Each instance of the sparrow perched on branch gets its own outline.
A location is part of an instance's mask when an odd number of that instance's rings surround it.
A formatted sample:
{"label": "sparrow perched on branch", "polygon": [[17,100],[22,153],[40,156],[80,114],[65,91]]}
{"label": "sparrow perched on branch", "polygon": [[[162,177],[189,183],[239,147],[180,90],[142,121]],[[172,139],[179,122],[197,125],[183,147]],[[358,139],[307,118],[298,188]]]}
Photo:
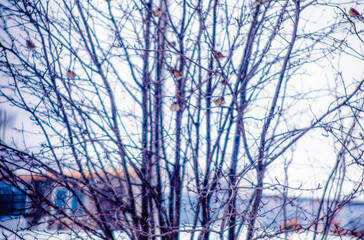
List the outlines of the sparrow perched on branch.
{"label": "sparrow perched on branch", "polygon": [[257,5],[260,4],[270,1],[268,0],[255,0],[254,3],[255,4]]}
{"label": "sparrow perched on branch", "polygon": [[151,13],[156,17],[161,17],[162,15],[162,13],[161,8],[158,8]]}
{"label": "sparrow perched on branch", "polygon": [[228,83],[227,79],[225,78],[221,80],[220,83],[224,85],[227,85]]}
{"label": "sparrow perched on branch", "polygon": [[212,101],[214,102],[216,106],[222,106],[225,102],[223,97],[220,97]]}
{"label": "sparrow perched on branch", "polygon": [[359,12],[355,9],[351,7],[348,12],[351,17],[356,17],[361,16]]}
{"label": "sparrow perched on branch", "polygon": [[218,59],[220,60],[224,58],[223,54],[219,52],[215,51],[213,51],[213,55]]}
{"label": "sparrow perched on branch", "polygon": [[181,71],[180,71],[176,69],[172,68],[171,70],[170,68],[171,73],[178,79],[182,79],[184,77]]}
{"label": "sparrow perched on branch", "polygon": [[173,102],[170,107],[170,110],[173,111],[179,111],[180,110],[180,106],[177,102]]}
{"label": "sparrow perched on branch", "polygon": [[353,17],[361,16],[360,15],[360,13],[354,8],[350,8],[349,11],[349,15]]}
{"label": "sparrow perched on branch", "polygon": [[176,42],[172,41],[173,42],[168,42],[166,43],[166,47],[170,49],[175,47],[176,46]]}
{"label": "sparrow perched on branch", "polygon": [[359,19],[360,21],[364,21],[364,16],[357,10],[351,7],[348,12],[348,13],[350,17]]}
{"label": "sparrow perched on branch", "polygon": [[68,70],[66,74],[66,76],[70,79],[74,80],[75,79],[77,75],[75,74],[76,73],[70,70]]}
{"label": "sparrow perched on branch", "polygon": [[26,40],[26,47],[30,49],[35,49],[36,47],[34,43],[30,40]]}

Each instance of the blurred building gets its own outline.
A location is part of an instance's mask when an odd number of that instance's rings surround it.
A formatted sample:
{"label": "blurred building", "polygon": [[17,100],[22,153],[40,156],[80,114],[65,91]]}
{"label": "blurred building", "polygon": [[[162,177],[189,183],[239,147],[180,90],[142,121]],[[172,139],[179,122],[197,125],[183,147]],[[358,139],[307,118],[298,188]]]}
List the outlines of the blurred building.
{"label": "blurred building", "polygon": [[[49,172],[45,173],[36,173],[36,171],[28,171],[23,169],[30,169],[26,162],[22,161],[19,157],[18,163],[8,164],[4,161],[0,161],[0,224],[14,230],[20,229],[76,229],[83,226],[87,223],[87,227],[97,230],[97,225],[92,217],[98,218],[100,214],[106,223],[110,225],[112,229],[120,229],[119,221],[124,217],[120,215],[118,210],[123,207],[128,207],[129,202],[125,202],[126,190],[125,172],[120,170],[110,169],[91,172],[67,171],[62,174],[58,174]],[[136,175],[134,171],[128,173],[134,184],[136,184]],[[140,194],[138,191],[139,187],[133,186],[134,194]],[[15,169],[18,165],[19,169]]]}

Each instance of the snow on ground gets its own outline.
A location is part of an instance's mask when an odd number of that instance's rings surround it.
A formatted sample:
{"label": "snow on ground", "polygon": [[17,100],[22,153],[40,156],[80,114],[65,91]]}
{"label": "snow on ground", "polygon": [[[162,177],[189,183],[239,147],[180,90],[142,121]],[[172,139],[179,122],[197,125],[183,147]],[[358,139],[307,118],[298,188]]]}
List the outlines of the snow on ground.
{"label": "snow on ground", "polygon": [[[100,238],[90,236],[83,232],[78,232],[78,236],[74,233],[67,231],[54,230],[54,231],[49,230],[23,231],[11,232],[0,227],[0,239],[15,240],[25,239],[28,240],[87,240],[99,240]],[[291,232],[287,234],[287,240],[312,240],[313,236],[312,232],[298,233]],[[359,239],[354,237],[334,236],[327,236],[327,240],[346,240]],[[129,240],[126,234],[119,232],[113,232],[117,240]],[[180,235],[180,240],[189,240],[191,236],[189,232],[182,232]],[[212,233],[210,237],[211,240],[220,240],[221,238],[216,234]],[[269,239],[274,240],[285,239],[284,234],[280,234],[282,235]],[[245,231],[239,236],[238,240],[244,240],[246,237]],[[194,239],[198,239],[199,234],[195,234]],[[317,236],[317,239],[323,239],[322,236]],[[223,240],[228,238],[224,237]],[[261,238],[262,239],[268,239],[268,238]]]}

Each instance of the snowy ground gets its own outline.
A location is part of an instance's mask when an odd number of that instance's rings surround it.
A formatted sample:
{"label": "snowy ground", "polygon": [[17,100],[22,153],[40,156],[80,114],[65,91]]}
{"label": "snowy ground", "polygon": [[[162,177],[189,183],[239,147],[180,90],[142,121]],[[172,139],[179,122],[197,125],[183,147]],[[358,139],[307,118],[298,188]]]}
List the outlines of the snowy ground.
{"label": "snowy ground", "polygon": [[[14,218],[0,219],[0,240],[4,239],[9,240],[18,240],[22,239],[29,240],[99,240],[99,238],[92,236],[88,235],[84,232],[81,231],[77,232],[78,236],[76,234],[69,231],[55,230],[41,230],[46,229],[44,226],[40,225],[37,230],[22,230],[20,231],[15,229],[26,229],[26,220],[21,217]],[[288,240],[312,240],[313,236],[312,232],[306,232],[300,233],[290,232],[286,234]],[[316,239],[335,240],[346,240],[357,239],[359,238],[353,237],[336,236],[330,235],[332,236],[317,236]],[[125,233],[114,231],[115,238],[119,240],[130,240]],[[180,240],[190,240],[191,236],[190,232],[182,231],[180,235]],[[210,236],[210,240],[223,240],[228,239],[224,235],[223,239],[217,234],[212,232]],[[244,240],[246,236],[246,233],[243,229],[238,239]],[[268,238],[274,240],[285,239],[285,235],[281,234],[282,235],[272,238]],[[194,239],[198,239],[199,234],[197,232],[194,236]],[[261,239],[268,239],[267,237],[265,238],[258,238]],[[216,229],[217,231],[220,229]]]}
{"label": "snowy ground", "polygon": [[[77,237],[76,234],[65,231],[49,231],[51,230],[43,231],[39,230],[35,231],[20,231],[11,233],[11,232],[0,227],[0,239],[15,240],[25,239],[28,240],[81,240],[85,239],[90,240],[97,240],[100,238],[93,237],[81,232],[79,232]],[[309,233],[299,233],[301,234],[293,233],[288,233],[287,238],[289,240],[309,240],[313,239],[313,234],[308,232]],[[332,236],[328,236],[325,238],[321,238],[323,237],[318,235],[316,239],[339,240],[359,239],[352,237]],[[119,240],[127,240],[129,239],[124,233],[115,232],[115,237]],[[181,233],[180,240],[190,240],[190,233]],[[212,233],[210,237],[211,240],[220,240],[221,238],[215,234]],[[275,240],[281,239],[285,239],[284,233],[282,235],[272,238],[268,238]],[[242,234],[238,239],[244,240],[246,235]],[[194,240],[198,238],[198,234],[195,234]],[[228,238],[223,237],[223,240]],[[269,239],[267,238],[260,238],[263,239]]]}

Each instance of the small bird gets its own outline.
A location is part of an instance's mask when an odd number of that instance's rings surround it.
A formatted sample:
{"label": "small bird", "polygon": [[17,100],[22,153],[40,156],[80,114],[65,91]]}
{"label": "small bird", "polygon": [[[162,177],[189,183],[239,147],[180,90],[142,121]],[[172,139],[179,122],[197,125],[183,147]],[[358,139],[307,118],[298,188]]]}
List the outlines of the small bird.
{"label": "small bird", "polygon": [[180,110],[180,106],[177,102],[173,102],[170,107],[170,110],[173,111],[179,111]]}
{"label": "small bird", "polygon": [[26,44],[27,48],[31,49],[35,49],[36,47],[34,43],[30,40],[26,40]]}
{"label": "small bird", "polygon": [[166,43],[166,47],[170,49],[173,48],[175,48],[176,44],[176,42],[174,41],[170,42],[168,42]]}
{"label": "small bird", "polygon": [[351,7],[348,12],[351,17],[356,17],[360,16],[360,13],[355,9]]}
{"label": "small bird", "polygon": [[227,78],[226,80],[225,78],[220,81],[222,83],[220,84],[227,85],[228,83]]}
{"label": "small bird", "polygon": [[156,17],[161,17],[162,16],[162,12],[160,8],[158,8],[151,13]]}
{"label": "small bird", "polygon": [[215,51],[214,50],[213,54],[217,59],[222,60],[220,59],[224,58],[223,54],[219,52]]}
{"label": "small bird", "polygon": [[260,4],[270,1],[268,0],[255,0],[254,3],[255,4],[257,5]]}
{"label": "small bird", "polygon": [[66,74],[66,76],[70,79],[74,80],[75,79],[77,75],[75,74],[76,73],[70,70],[68,70]]}
{"label": "small bird", "polygon": [[181,71],[180,71],[176,69],[173,68],[170,70],[174,76],[178,79],[182,79],[184,77]]}
{"label": "small bird", "polygon": [[222,106],[225,102],[223,97],[220,97],[212,101],[214,102],[216,106]]}

